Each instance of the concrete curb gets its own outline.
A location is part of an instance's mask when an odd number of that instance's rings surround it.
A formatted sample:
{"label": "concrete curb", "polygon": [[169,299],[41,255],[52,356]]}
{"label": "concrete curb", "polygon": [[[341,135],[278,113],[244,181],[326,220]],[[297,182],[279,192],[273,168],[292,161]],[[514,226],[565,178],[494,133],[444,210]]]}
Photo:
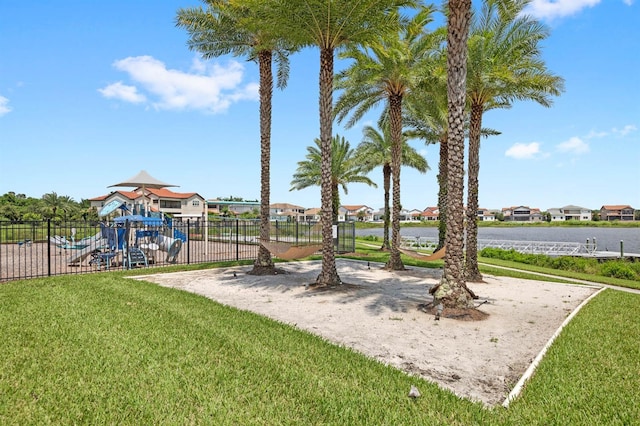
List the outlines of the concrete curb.
{"label": "concrete curb", "polygon": [[584,306],[593,298],[607,288],[603,287],[583,301],[580,305],[573,310],[547,342],[545,345],[535,358],[502,404],[506,409],[510,403],[518,397],[527,382],[531,377],[542,359],[546,353],[548,349],[559,335],[563,329]]}

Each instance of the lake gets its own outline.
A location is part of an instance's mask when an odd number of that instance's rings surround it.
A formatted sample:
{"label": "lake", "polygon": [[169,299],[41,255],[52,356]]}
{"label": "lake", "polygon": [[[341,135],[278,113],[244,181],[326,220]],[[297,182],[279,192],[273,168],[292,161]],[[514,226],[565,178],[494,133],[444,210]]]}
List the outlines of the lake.
{"label": "lake", "polygon": [[[640,228],[611,228],[589,227],[479,227],[478,231],[478,239],[529,241],[562,242],[586,243],[588,238],[591,243],[595,237],[598,251],[620,251],[620,241],[624,241],[624,252],[640,254]],[[409,227],[401,229],[401,236],[407,236],[424,237],[435,240],[438,236],[438,229],[434,227]],[[382,237],[383,228],[371,228],[369,229],[356,229],[356,236],[372,235]]]}

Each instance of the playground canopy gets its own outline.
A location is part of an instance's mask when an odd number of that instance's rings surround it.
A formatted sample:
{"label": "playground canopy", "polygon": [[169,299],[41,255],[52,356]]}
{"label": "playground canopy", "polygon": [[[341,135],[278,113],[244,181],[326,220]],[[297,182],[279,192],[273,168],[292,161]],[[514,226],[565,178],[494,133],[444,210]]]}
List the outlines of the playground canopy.
{"label": "playground canopy", "polygon": [[163,182],[149,175],[144,169],[136,175],[122,182],[108,186],[111,187],[142,187],[144,192],[144,188],[155,188],[159,189],[167,187],[177,187],[178,185],[171,184]]}
{"label": "playground canopy", "polygon": [[146,211],[147,197],[146,188],[154,188],[159,189],[169,187],[177,187],[178,185],[171,184],[163,182],[155,178],[148,174],[145,170],[141,170],[138,174],[122,182],[108,186],[111,187],[131,187],[142,188],[142,194],[143,202],[145,205],[145,209]]}

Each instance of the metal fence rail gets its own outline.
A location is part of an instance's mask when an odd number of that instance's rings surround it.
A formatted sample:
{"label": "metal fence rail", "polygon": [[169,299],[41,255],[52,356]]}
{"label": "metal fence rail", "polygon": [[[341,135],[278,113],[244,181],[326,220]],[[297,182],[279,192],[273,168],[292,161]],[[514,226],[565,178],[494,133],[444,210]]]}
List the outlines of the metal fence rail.
{"label": "metal fence rail", "polygon": [[478,250],[488,247],[509,250],[513,249],[514,250],[521,253],[536,254],[542,254],[551,256],[568,255],[574,255],[578,253],[582,250],[582,243],[561,242],[527,241],[501,240],[478,240]]}
{"label": "metal fence rail", "polygon": [[[231,219],[203,222],[174,222],[170,225],[151,226],[140,223],[127,221],[117,226],[118,246],[109,248],[106,227],[98,222],[57,222],[49,221],[17,222],[0,221],[0,282],[29,278],[68,274],[81,274],[99,271],[173,265],[245,260],[256,260],[259,248],[260,223],[256,220]],[[270,239],[284,240],[299,244],[321,241],[321,229],[318,223],[280,222],[271,222]],[[337,225],[334,249],[339,252],[355,251],[355,223],[343,222]],[[109,251],[114,255],[104,254]]]}

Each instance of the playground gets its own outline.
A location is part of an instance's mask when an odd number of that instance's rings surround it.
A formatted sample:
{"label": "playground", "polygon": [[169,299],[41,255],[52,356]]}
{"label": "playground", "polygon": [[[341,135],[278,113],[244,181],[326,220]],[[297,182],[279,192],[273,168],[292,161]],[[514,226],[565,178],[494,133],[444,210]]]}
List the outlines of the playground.
{"label": "playground", "polygon": [[[121,250],[112,258],[107,268],[106,262],[91,261],[91,251],[87,252],[87,248],[79,249],[62,248],[48,242],[35,242],[28,244],[0,244],[0,283],[11,280],[69,274],[80,274],[111,270],[112,271],[127,269],[127,262],[123,261],[125,255]],[[193,240],[184,243],[172,262],[167,262],[168,252],[160,247],[156,250],[151,250],[147,256],[147,267],[159,267],[180,264],[216,262],[256,258],[258,248],[257,244],[238,244],[213,239],[206,244],[203,240]],[[131,263],[131,269],[145,267],[144,263]],[[75,263],[68,262],[75,259],[79,260]]]}

